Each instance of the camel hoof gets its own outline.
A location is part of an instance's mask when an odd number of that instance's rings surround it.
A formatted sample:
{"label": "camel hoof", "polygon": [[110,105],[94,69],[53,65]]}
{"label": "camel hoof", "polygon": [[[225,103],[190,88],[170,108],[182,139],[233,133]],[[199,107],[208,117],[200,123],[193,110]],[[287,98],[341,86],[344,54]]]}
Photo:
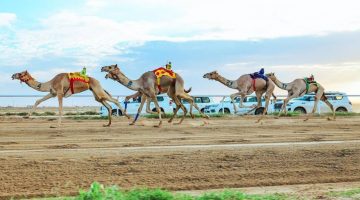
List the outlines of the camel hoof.
{"label": "camel hoof", "polygon": [[103,124],[103,127],[110,127],[110,124]]}
{"label": "camel hoof", "polygon": [[128,125],[135,125],[135,123],[133,122]]}
{"label": "camel hoof", "polygon": [[55,126],[51,125],[50,128],[57,128],[59,126]]}
{"label": "camel hoof", "polygon": [[30,117],[30,115],[26,115],[28,116],[23,116],[24,119],[29,119]]}
{"label": "camel hoof", "polygon": [[195,115],[193,114],[191,114],[191,118],[194,119],[195,117]]}
{"label": "camel hoof", "polygon": [[168,123],[172,123],[172,120],[168,120]]}
{"label": "camel hoof", "polygon": [[279,119],[280,117],[279,116],[275,116],[275,119]]}
{"label": "camel hoof", "polygon": [[303,120],[304,122],[309,120],[309,118]]}

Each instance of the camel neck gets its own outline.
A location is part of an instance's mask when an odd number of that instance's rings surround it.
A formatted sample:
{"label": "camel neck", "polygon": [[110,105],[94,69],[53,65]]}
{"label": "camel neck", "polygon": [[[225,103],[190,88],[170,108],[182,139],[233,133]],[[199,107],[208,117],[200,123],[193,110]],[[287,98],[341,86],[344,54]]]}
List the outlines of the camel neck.
{"label": "camel neck", "polygon": [[118,72],[114,74],[116,75],[116,81],[128,88],[132,90],[138,91],[140,88],[138,81],[139,82],[138,80],[131,80],[123,74],[119,72]]}
{"label": "camel neck", "polygon": [[219,75],[218,75],[217,79],[214,80],[216,80],[228,87],[234,89],[238,88],[237,87],[237,85],[236,81],[226,79],[226,78]]}
{"label": "camel neck", "polygon": [[38,91],[45,92],[49,92],[50,90],[50,82],[43,83],[39,82],[34,79],[30,79],[32,80],[28,80],[26,83],[28,86]]}
{"label": "camel neck", "polygon": [[286,90],[288,89],[288,84],[286,83],[284,83],[279,80],[275,77],[275,80],[273,82],[280,88]]}

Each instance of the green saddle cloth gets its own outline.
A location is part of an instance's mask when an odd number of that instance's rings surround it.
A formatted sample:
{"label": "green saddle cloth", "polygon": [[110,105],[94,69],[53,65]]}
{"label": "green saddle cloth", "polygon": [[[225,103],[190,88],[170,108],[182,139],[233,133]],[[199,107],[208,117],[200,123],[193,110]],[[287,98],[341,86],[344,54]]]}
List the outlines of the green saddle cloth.
{"label": "green saddle cloth", "polygon": [[310,86],[310,84],[316,84],[314,85],[318,86],[318,83],[315,81],[311,81],[307,78],[305,76],[304,80],[306,84],[306,95],[308,93]]}

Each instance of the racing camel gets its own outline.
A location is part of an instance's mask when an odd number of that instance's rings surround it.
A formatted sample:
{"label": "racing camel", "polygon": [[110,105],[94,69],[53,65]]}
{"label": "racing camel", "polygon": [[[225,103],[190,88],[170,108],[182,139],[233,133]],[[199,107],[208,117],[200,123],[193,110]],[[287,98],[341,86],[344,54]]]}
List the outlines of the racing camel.
{"label": "racing camel", "polygon": [[116,99],[111,97],[109,93],[101,87],[100,83],[95,79],[91,77],[85,77],[78,72],[72,73],[61,73],[55,76],[54,78],[47,82],[43,83],[37,81],[30,75],[28,71],[24,71],[22,72],[13,74],[11,79],[18,79],[21,83],[24,82],[30,87],[38,91],[43,92],[50,92],[46,96],[36,101],[36,102],[29,113],[27,117],[31,116],[31,115],[39,104],[49,99],[57,96],[59,104],[59,110],[58,127],[62,126],[61,125],[61,120],[63,113],[63,99],[70,96],[74,94],[80,93],[87,90],[91,90],[96,100],[106,107],[108,111],[108,124],[103,126],[111,126],[111,107],[107,101],[111,102],[116,104],[123,113],[129,118],[130,118],[123,110],[121,106]]}
{"label": "racing camel", "polygon": [[[333,105],[330,103],[324,93],[325,88],[318,83],[314,81],[309,81],[308,78],[301,79],[301,78],[295,80],[289,83],[284,83],[278,80],[274,73],[270,73],[266,75],[280,88],[288,91],[288,96],[284,100],[284,102],[278,116],[280,116],[283,111],[287,114],[286,106],[287,104],[291,99],[303,96],[306,94],[314,92],[315,94],[315,100],[313,109],[311,115],[312,115],[316,112],[319,100],[320,100],[327,104],[330,108],[332,111],[334,121],[336,117]],[[304,121],[306,121],[309,119],[309,115],[308,113]],[[328,120],[331,120],[329,116]]]}
{"label": "racing camel", "polygon": [[267,81],[262,78],[255,77],[251,74],[246,74],[241,76],[236,80],[229,80],[220,75],[217,71],[213,71],[203,75],[203,78],[206,78],[210,80],[215,80],[219,82],[232,89],[238,90],[239,92],[230,95],[231,100],[234,108],[235,113],[237,113],[237,108],[234,101],[236,96],[241,96],[239,107],[244,109],[245,107],[249,108],[250,106],[243,105],[243,101],[247,95],[249,95],[255,92],[257,99],[257,105],[248,112],[249,113],[254,110],[262,106],[261,103],[261,97],[265,92],[265,99],[266,101],[262,116],[259,118],[257,122],[260,122],[263,118],[267,111],[271,95],[273,95],[276,100],[276,98],[273,94],[274,88],[275,90],[275,85],[272,81],[268,79]]}
{"label": "racing camel", "polygon": [[119,68],[116,63],[116,65],[105,66],[101,68],[101,72],[109,72],[105,77],[111,78],[115,80],[126,87],[132,90],[140,92],[143,97],[136,116],[133,121],[130,125],[134,125],[136,122],[142,109],[145,102],[148,98],[154,102],[157,112],[159,116],[159,123],[156,127],[161,127],[162,123],[161,112],[156,96],[158,94],[163,93],[167,93],[169,97],[173,100],[176,105],[176,108],[173,115],[169,120],[169,123],[171,123],[177,112],[181,108],[184,112],[183,116],[178,124],[181,124],[184,119],[186,115],[186,109],[181,102],[180,99],[183,99],[189,102],[190,106],[190,114],[192,111],[192,107],[195,107],[203,117],[208,119],[209,117],[201,112],[198,106],[194,102],[192,98],[184,88],[184,82],[180,75],[176,74],[176,77],[162,76],[161,79],[157,79],[157,77],[154,71],[149,71],[142,74],[140,78],[136,80],[131,80],[123,74]]}

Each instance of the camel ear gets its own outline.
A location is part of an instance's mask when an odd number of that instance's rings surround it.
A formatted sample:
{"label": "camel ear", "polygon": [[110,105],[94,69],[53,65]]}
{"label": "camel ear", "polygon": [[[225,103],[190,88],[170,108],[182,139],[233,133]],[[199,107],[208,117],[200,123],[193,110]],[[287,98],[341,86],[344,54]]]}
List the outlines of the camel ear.
{"label": "camel ear", "polygon": [[115,66],[116,67],[118,67],[117,63]]}

